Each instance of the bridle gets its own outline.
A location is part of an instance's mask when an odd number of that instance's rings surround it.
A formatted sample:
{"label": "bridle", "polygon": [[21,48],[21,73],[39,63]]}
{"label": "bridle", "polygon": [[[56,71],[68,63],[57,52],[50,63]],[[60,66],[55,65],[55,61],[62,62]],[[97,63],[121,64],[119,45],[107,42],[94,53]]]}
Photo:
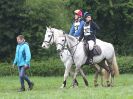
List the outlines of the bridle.
{"label": "bridle", "polygon": [[[66,41],[66,37],[65,35],[65,40],[63,44],[59,43],[57,43],[58,46],[58,44],[62,46],[61,52],[62,51],[66,49],[70,52],[71,55],[68,55],[72,57],[73,63],[74,61],[74,59],[73,58],[77,48],[77,45],[81,42],[79,42],[70,48],[69,48],[67,44],[67,48],[65,45],[67,40]],[[72,48],[76,47],[73,53],[72,54],[71,49],[74,49]]]}
{"label": "bridle", "polygon": [[61,45],[62,47],[62,49],[60,50],[69,49],[65,46],[66,42],[66,37],[65,35],[65,39],[63,44],[59,43],[55,44],[57,45]]}
{"label": "bridle", "polygon": [[52,39],[53,36],[53,42],[54,40],[54,31],[50,30],[52,31],[50,31],[52,34],[49,40],[50,41],[43,41],[43,43],[45,43],[50,44],[50,43]]}

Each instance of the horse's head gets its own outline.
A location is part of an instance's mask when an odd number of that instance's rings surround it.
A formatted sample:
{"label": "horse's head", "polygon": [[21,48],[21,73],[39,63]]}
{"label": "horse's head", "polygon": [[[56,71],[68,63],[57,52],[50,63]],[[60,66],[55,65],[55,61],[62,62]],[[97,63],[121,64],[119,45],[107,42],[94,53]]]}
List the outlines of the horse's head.
{"label": "horse's head", "polygon": [[57,41],[56,43],[57,51],[59,52],[63,50],[65,48],[66,44],[66,37],[64,36],[60,36]]}
{"label": "horse's head", "polygon": [[42,46],[42,47],[47,49],[47,47],[48,49],[50,45],[54,43],[54,32],[53,28],[48,27],[47,26],[45,35],[44,40]]}
{"label": "horse's head", "polygon": [[44,48],[49,48],[49,46],[57,41],[58,37],[64,35],[63,33],[65,33],[61,30],[49,27],[48,28],[47,26],[46,31],[44,39],[42,46]]}

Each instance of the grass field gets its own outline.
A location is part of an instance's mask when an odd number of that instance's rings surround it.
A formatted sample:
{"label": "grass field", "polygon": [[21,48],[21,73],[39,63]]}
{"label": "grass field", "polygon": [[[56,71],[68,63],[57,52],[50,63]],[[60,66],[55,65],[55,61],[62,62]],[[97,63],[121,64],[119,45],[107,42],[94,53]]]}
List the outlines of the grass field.
{"label": "grass field", "polygon": [[125,75],[120,75],[119,77],[115,79],[115,83],[116,83],[114,87],[108,87],[110,88],[102,87],[100,86],[95,88],[93,85],[93,76],[91,75],[87,77],[90,85],[86,88],[81,77],[77,77],[79,82],[79,87],[77,88],[70,88],[70,87],[72,80],[69,76],[69,78],[67,83],[67,87],[63,89],[60,89],[61,84],[63,79],[63,77],[31,77],[32,80],[35,84],[34,89],[31,91],[27,91],[20,93],[17,92],[17,88],[19,88],[19,81],[18,77],[10,76],[4,77],[0,77],[0,99],[133,99],[133,75],[131,74],[123,74]]}

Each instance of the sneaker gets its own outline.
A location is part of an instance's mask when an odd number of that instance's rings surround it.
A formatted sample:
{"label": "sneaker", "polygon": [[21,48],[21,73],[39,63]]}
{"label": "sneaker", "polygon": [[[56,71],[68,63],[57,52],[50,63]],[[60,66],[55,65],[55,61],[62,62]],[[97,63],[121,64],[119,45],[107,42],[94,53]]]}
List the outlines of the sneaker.
{"label": "sneaker", "polygon": [[25,88],[20,88],[18,91],[18,92],[22,92],[25,91]]}
{"label": "sneaker", "polygon": [[29,90],[32,90],[33,89],[34,83],[32,81],[29,86]]}

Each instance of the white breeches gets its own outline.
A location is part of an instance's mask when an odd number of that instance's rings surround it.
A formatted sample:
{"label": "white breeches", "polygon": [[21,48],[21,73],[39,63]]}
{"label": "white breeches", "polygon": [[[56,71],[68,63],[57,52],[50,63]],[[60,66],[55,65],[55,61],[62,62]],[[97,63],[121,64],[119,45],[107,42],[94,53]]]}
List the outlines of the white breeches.
{"label": "white breeches", "polygon": [[89,46],[89,49],[90,51],[94,49],[93,48],[95,43],[93,40],[89,40],[88,42]]}

